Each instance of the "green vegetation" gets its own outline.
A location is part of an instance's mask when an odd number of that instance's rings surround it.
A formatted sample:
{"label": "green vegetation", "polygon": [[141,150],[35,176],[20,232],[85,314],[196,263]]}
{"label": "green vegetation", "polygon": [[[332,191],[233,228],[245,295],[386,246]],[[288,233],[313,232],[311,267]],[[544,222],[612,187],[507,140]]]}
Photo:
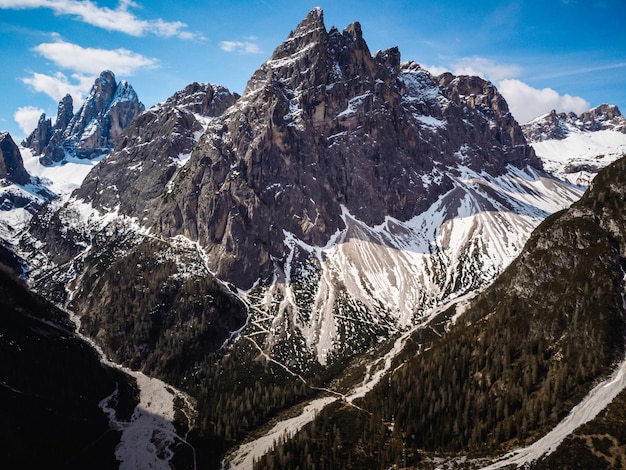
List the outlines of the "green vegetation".
{"label": "green vegetation", "polygon": [[[81,315],[82,326],[86,334],[98,339],[112,358],[135,369],[140,369],[179,384],[184,375],[221,346],[231,333],[244,325],[246,315],[243,305],[211,275],[182,275],[175,260],[157,256],[163,248],[160,241],[149,240],[135,246],[125,255],[116,259],[103,270],[88,268],[82,279],[81,289],[73,300],[74,307]],[[93,261],[99,261],[100,257],[93,256]]]}

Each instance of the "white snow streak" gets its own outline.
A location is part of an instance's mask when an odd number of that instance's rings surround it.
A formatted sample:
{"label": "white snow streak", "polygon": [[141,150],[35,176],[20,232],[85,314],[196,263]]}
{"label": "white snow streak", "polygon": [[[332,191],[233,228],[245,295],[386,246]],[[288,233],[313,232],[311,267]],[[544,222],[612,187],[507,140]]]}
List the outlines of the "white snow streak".
{"label": "white snow streak", "polygon": [[260,458],[273,448],[275,444],[279,443],[282,438],[291,437],[297,433],[302,427],[313,420],[319,411],[329,404],[338,399],[334,397],[326,397],[314,400],[307,404],[301,414],[295,417],[279,422],[269,431],[262,437],[241,446],[232,454],[227,457],[228,462],[225,467],[229,469],[243,469],[248,470],[252,469],[254,460]]}
{"label": "white snow streak", "polygon": [[179,435],[173,424],[175,411],[174,400],[181,397],[184,404],[183,411],[191,427],[195,412],[188,396],[166,383],[137,371],[133,371],[109,360],[101,349],[94,341],[80,333],[80,320],[74,313],[67,311],[76,326],[76,332],[82,339],[90,344],[100,355],[103,364],[120,370],[136,379],[140,394],[139,401],[129,422],[117,418],[116,411],[108,405],[118,391],[101,401],[100,406],[109,419],[112,428],[122,431],[120,443],[116,449],[115,455],[120,464],[120,470],[171,470],[170,462],[174,455],[172,448],[177,440],[191,447],[195,459],[195,449],[186,441],[185,437]]}
{"label": "white snow streak", "polygon": [[620,392],[626,388],[626,359],[624,359],[609,378],[594,387],[584,399],[577,405],[570,412],[558,425],[542,438],[527,447],[513,451],[507,454],[500,460],[484,468],[484,470],[490,470],[512,465],[521,466],[550,454],[561,444],[563,440],[574,432],[580,426],[594,419],[603,409],[607,407]]}

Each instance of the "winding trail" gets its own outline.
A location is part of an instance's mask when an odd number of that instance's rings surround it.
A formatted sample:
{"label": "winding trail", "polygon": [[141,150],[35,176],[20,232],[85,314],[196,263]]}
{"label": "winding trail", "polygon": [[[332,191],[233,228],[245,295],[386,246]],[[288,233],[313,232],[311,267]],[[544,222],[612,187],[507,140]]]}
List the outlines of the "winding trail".
{"label": "winding trail", "polygon": [[[419,325],[415,326],[398,337],[390,351],[369,366],[362,382],[347,395],[332,390],[312,387],[333,395],[314,400],[308,403],[299,415],[279,422],[264,435],[250,442],[241,445],[226,457],[222,467],[231,470],[237,469],[248,470],[253,469],[253,462],[269,452],[280,439],[293,436],[304,426],[315,419],[316,415],[324,408],[335,401],[340,400],[363,411],[367,412],[353,403],[357,399],[366,395],[392,368],[393,360],[403,349],[407,341],[415,331],[427,327],[431,320],[454,305],[465,301],[475,294],[472,292],[456,298],[431,310]],[[283,368],[291,374],[297,377],[308,385],[305,379],[268,355],[262,349],[250,336],[242,336],[254,344],[268,360]]]}

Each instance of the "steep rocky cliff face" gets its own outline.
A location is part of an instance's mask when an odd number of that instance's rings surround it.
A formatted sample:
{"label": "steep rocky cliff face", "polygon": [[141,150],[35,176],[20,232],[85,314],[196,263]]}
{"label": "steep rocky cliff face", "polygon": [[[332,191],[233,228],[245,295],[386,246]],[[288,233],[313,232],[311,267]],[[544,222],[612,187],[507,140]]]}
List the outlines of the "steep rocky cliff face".
{"label": "steep rocky cliff face", "polygon": [[105,154],[112,149],[117,138],[134,117],[141,113],[144,109],[131,85],[125,81],[117,83],[112,72],[104,70],[96,80],[88,96],[77,112],[73,114],[73,101],[70,95],[66,95],[59,103],[55,124],[52,126],[51,120],[42,115],[37,127],[23,143],[26,147],[31,148],[36,155],[42,155],[41,161],[45,164],[63,161],[67,156],[82,158],[94,158]]}
{"label": "steep rocky cliff face", "polygon": [[[171,179],[163,178],[158,189],[164,194],[158,211],[151,212],[145,224],[166,235],[182,234],[207,246],[216,274],[247,288],[258,279],[270,279],[274,270],[272,259],[285,256],[284,231],[294,234],[298,239],[322,247],[338,229],[343,229],[342,207],[369,225],[381,224],[387,215],[404,221],[426,210],[441,194],[453,187],[449,174],[432,180],[428,176],[444,168],[464,165],[473,170],[495,176],[503,174],[508,165],[541,167],[531,148],[526,145],[521,130],[508,111],[507,104],[491,84],[475,77],[432,76],[415,64],[402,64],[397,48],[370,55],[358,22],[341,31],[325,28],[321,11],[314,9],[250,80],[242,98],[211,124],[191,155],[189,163]],[[80,192],[85,200],[97,200],[96,190]],[[127,209],[126,215],[144,216]],[[120,192],[120,200],[133,199]]]}
{"label": "steep rocky cliff face", "polygon": [[218,86],[194,84],[136,118],[120,137],[114,151],[98,165],[64,208],[47,211],[34,221],[24,249],[40,259],[38,266],[78,262],[77,273],[85,250],[104,249],[107,241],[131,230],[168,240],[181,236],[201,247],[206,266],[217,278],[232,283],[261,316],[248,327],[259,328],[265,351],[280,351],[281,357],[307,370],[312,356],[322,363],[363,350],[423,319],[426,311],[441,302],[487,284],[518,253],[531,230],[547,215],[570,204],[581,192],[548,177],[509,111],[506,102],[492,84],[476,77],[444,75],[435,77],[414,63],[402,63],[397,48],[370,54],[357,22],[341,32],[335,28],[326,31],[321,10],[314,9],[251,78],[242,97],[237,98]]}
{"label": "steep rocky cliff face", "polygon": [[24,167],[22,158],[18,147],[13,140],[8,132],[0,132],[0,179],[5,179],[13,183],[24,185],[30,182],[30,176]]}
{"label": "steep rocky cliff face", "polygon": [[143,225],[150,215],[156,211],[163,197],[173,190],[171,180],[176,171],[183,171],[192,151],[211,120],[223,113],[239,97],[223,87],[215,85],[194,83],[181,90],[164,102],[151,108],[136,119],[121,136],[109,157],[90,173],[75,196],[104,211],[119,210],[120,214],[137,217]]}

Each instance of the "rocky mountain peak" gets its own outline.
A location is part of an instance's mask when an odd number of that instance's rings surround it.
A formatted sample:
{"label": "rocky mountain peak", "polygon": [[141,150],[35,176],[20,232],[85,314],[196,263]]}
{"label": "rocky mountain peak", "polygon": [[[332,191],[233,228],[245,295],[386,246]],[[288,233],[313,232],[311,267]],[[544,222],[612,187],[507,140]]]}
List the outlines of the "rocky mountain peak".
{"label": "rocky mountain peak", "polygon": [[[100,211],[117,210],[166,237],[182,235],[206,247],[208,263],[215,274],[244,288],[271,278],[286,255],[286,236],[292,236],[312,246],[325,246],[336,233],[346,229],[346,213],[369,226],[381,225],[389,216],[404,222],[424,212],[455,184],[454,179],[467,169],[496,177],[505,174],[510,166],[542,168],[500,95],[491,83],[475,77],[434,76],[414,63],[402,64],[399,49],[393,48],[371,55],[357,22],[340,32],[337,28],[325,29],[322,11],[314,9],[251,77],[244,95],[238,99],[213,86],[193,84],[138,117],[122,135],[113,152],[92,171],[75,195]],[[198,111],[206,117],[199,120]]]}
{"label": "rocky mountain peak", "polygon": [[86,102],[89,106],[93,106],[96,111],[102,111],[111,100],[118,87],[114,74],[108,70],[102,72],[96,79],[88,97],[87,97]]}
{"label": "rocky mountain peak", "polygon": [[490,83],[475,77],[451,77],[441,83],[420,67],[403,68],[397,47],[371,55],[357,22],[340,32],[336,27],[326,31],[321,11],[314,9],[252,76],[241,99],[210,125],[191,155],[190,161],[168,186],[177,188],[169,193],[160,209],[149,213],[150,224],[167,235],[183,234],[209,247],[211,261],[218,275],[246,287],[274,270],[272,259],[283,259],[285,231],[310,244],[323,246],[336,231],[344,228],[343,209],[371,226],[382,223],[388,215],[404,221],[423,211],[453,184],[449,178],[436,179],[436,184],[421,183],[436,166],[454,171],[460,164],[495,175],[504,173],[508,165],[541,167],[500,94]]}
{"label": "rocky mountain peak", "polygon": [[125,128],[108,158],[90,172],[77,192],[76,196],[89,202],[102,211],[118,206],[120,213],[130,215],[141,214],[142,219],[149,213],[156,211],[159,203],[173,188],[168,186],[172,177],[179,169],[183,170],[198,140],[211,120],[225,112],[240,97],[222,86],[205,83],[192,83],[169,98],[164,102],[156,105],[144,112]]}
{"label": "rocky mountain peak", "polygon": [[56,120],[54,126],[54,130],[62,130],[66,129],[69,123],[74,115],[73,110],[73,100],[72,95],[66,94],[59,103],[58,107]]}
{"label": "rocky mountain peak", "polygon": [[164,106],[180,107],[204,117],[214,117],[219,116],[239,98],[240,95],[231,93],[228,89],[220,85],[194,82],[176,93],[166,100]]}
{"label": "rocky mountain peak", "polygon": [[626,133],[626,120],[616,105],[602,104],[580,115],[578,120],[582,121],[583,130],[604,130],[608,129],[623,133]]}
{"label": "rocky mountain peak", "polygon": [[547,114],[539,117],[523,125],[522,127],[527,139],[531,142],[539,142],[551,139],[561,140],[566,138],[571,132],[592,132],[604,130],[610,130],[621,133],[626,133],[626,120],[621,113],[617,106],[608,104],[602,104],[578,115],[572,112],[568,113],[558,113],[554,110]]}
{"label": "rocky mountain peak", "polygon": [[59,102],[56,121],[54,125],[42,115],[37,127],[24,142],[25,146],[31,148],[36,155],[42,155],[41,161],[45,164],[62,161],[67,156],[82,158],[94,158],[107,153],[111,150],[122,131],[133,119],[145,109],[131,85],[125,81],[116,82],[115,75],[110,71],[103,71],[95,81],[87,97],[77,112],[73,114],[73,98],[68,94]]}
{"label": "rocky mountain peak", "polygon": [[43,153],[45,148],[53,135],[53,129],[51,119],[47,118],[45,113],[42,113],[38,121],[37,126],[27,138],[22,143],[22,145],[33,150],[33,153],[37,155]]}
{"label": "rocky mountain peak", "polygon": [[292,40],[297,38],[306,37],[313,33],[325,32],[326,30],[324,22],[324,15],[323,10],[319,7],[314,7],[300,23],[289,35],[288,40]]}
{"label": "rocky mountain peak", "polygon": [[23,161],[19,149],[8,132],[0,132],[0,178],[6,179],[14,183],[22,185],[28,184],[30,181],[30,176],[23,166]]}

